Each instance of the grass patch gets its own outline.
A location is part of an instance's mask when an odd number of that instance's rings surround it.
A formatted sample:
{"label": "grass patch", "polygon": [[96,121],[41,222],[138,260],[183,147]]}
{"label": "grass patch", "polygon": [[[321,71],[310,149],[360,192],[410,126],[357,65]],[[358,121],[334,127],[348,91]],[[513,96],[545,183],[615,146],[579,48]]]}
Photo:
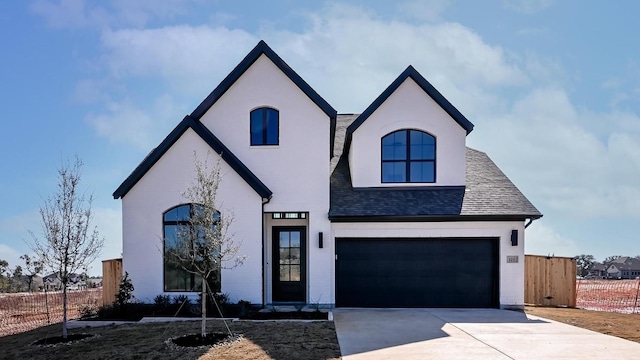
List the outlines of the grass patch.
{"label": "grass patch", "polygon": [[[59,324],[44,327],[20,334],[0,337],[0,359],[70,359],[74,358],[91,359],[231,359],[340,359],[340,352],[333,322],[326,321],[310,322],[261,322],[241,321],[228,323],[232,332],[242,337],[238,340],[211,348],[169,348],[166,343],[167,339],[179,337],[190,334],[200,334],[200,321],[187,322],[173,322],[115,325],[93,328],[71,329],[69,335],[79,333],[95,335],[95,338],[74,342],[64,346],[56,346],[45,349],[33,345],[34,341],[60,335],[61,328]],[[226,333],[222,320],[207,320],[207,331],[213,333]]]}

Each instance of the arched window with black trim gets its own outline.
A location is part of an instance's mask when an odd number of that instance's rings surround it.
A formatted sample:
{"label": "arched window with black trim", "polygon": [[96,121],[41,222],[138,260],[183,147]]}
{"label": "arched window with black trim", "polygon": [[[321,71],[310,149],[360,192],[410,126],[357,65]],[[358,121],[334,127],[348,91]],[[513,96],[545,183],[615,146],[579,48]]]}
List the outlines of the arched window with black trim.
{"label": "arched window with black trim", "polygon": [[279,113],[276,109],[265,107],[261,108],[255,109],[250,113],[250,142],[252,146],[267,145],[279,145]]}
{"label": "arched window with black trim", "polygon": [[[199,233],[191,224],[190,220],[195,213],[202,210],[202,206],[197,204],[186,204],[177,206],[166,211],[163,215],[164,250],[163,254],[164,272],[164,291],[168,292],[175,291],[200,291],[202,287],[202,282],[200,277],[196,274],[190,272],[173,262],[169,260],[168,254],[173,251],[176,251],[179,246],[189,246],[193,244]],[[208,277],[208,288],[212,291],[219,292],[221,289],[221,269],[219,268]],[[212,214],[214,228],[220,219],[220,213],[216,211]]]}
{"label": "arched window with black trim", "polygon": [[393,132],[386,135],[382,138],[382,147],[381,162],[382,172],[381,179],[382,183],[431,183],[435,182],[436,172],[436,141],[435,137],[425,132],[417,130],[404,129]]}

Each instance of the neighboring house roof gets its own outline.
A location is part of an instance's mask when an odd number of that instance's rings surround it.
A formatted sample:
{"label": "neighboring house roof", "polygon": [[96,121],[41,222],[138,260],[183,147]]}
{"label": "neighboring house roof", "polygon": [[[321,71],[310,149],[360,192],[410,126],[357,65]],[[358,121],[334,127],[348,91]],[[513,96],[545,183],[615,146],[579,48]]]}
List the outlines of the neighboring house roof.
{"label": "neighboring house roof", "polygon": [[601,263],[595,262],[594,264],[593,262],[592,269],[591,267],[590,271],[605,271],[607,267],[606,265]]}
{"label": "neighboring house roof", "polygon": [[[403,221],[486,220],[490,218],[497,220],[520,220],[528,218],[536,219],[543,216],[485,153],[467,147],[466,158],[466,186],[443,186],[364,188],[352,188],[347,153],[342,154],[331,176],[331,202],[329,217],[332,221]],[[338,115],[338,130],[349,128],[344,124],[354,120],[354,115]],[[336,136],[337,141],[345,141],[339,130]]]}
{"label": "neighboring house roof", "polygon": [[348,126],[346,134],[346,141],[345,145],[347,149],[350,145],[350,141],[352,135],[363,122],[372,114],[397,90],[404,81],[410,78],[414,81],[445,111],[469,134],[475,126],[461,113],[411,65],[396,78],[374,102]]}
{"label": "neighboring house roof", "polygon": [[[281,58],[263,41],[261,40],[256,46],[210,94],[205,99],[191,114],[192,119],[199,120],[215,103],[244,73],[263,54],[267,57],[312,101],[326,114],[329,116],[331,122],[330,127],[330,139],[333,142],[337,112],[331,105],[327,102],[307,83]],[[331,145],[331,156],[333,156],[333,143]]]}
{"label": "neighboring house roof", "polygon": [[610,269],[614,267],[619,270],[631,270],[636,271],[640,270],[640,259],[629,257],[623,257],[613,261],[610,266]]}
{"label": "neighboring house roof", "polygon": [[144,159],[116,190],[113,194],[114,199],[122,198],[149,170],[169,149],[182,135],[186,130],[190,128],[197,134],[231,167],[263,198],[270,198],[273,192],[254,174],[209,130],[200,121],[196,121],[188,114],[164,140],[163,140],[159,146],[152,150],[150,154]]}

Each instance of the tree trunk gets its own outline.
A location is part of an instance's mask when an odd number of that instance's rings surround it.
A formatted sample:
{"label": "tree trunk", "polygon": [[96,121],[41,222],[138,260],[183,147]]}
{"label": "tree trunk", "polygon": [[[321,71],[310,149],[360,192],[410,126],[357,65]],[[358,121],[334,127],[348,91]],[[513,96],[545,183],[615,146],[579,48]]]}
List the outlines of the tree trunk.
{"label": "tree trunk", "polygon": [[64,284],[63,285],[63,324],[62,335],[63,339],[67,339],[67,287],[66,283]]}
{"label": "tree trunk", "polygon": [[206,335],[206,304],[207,306],[206,300],[206,296],[207,292],[206,289],[206,285],[207,283],[206,278],[202,277],[202,298],[201,305],[202,309],[201,311],[202,315],[201,328],[201,336],[204,338]]}

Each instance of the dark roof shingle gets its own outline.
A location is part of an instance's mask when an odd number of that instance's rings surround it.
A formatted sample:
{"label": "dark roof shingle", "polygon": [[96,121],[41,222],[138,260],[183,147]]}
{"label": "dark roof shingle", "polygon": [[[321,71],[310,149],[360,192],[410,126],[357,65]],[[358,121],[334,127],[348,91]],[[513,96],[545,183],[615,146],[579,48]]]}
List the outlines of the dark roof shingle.
{"label": "dark roof shingle", "polygon": [[329,217],[332,221],[391,221],[401,219],[413,221],[464,220],[522,220],[528,218],[540,218],[542,215],[485,153],[468,147],[466,153],[466,186],[438,186],[366,188],[352,188],[347,154],[339,154],[344,137],[342,133],[355,118],[355,115],[338,115],[338,127],[336,133],[336,156],[332,164],[337,163],[331,175],[331,195]]}

